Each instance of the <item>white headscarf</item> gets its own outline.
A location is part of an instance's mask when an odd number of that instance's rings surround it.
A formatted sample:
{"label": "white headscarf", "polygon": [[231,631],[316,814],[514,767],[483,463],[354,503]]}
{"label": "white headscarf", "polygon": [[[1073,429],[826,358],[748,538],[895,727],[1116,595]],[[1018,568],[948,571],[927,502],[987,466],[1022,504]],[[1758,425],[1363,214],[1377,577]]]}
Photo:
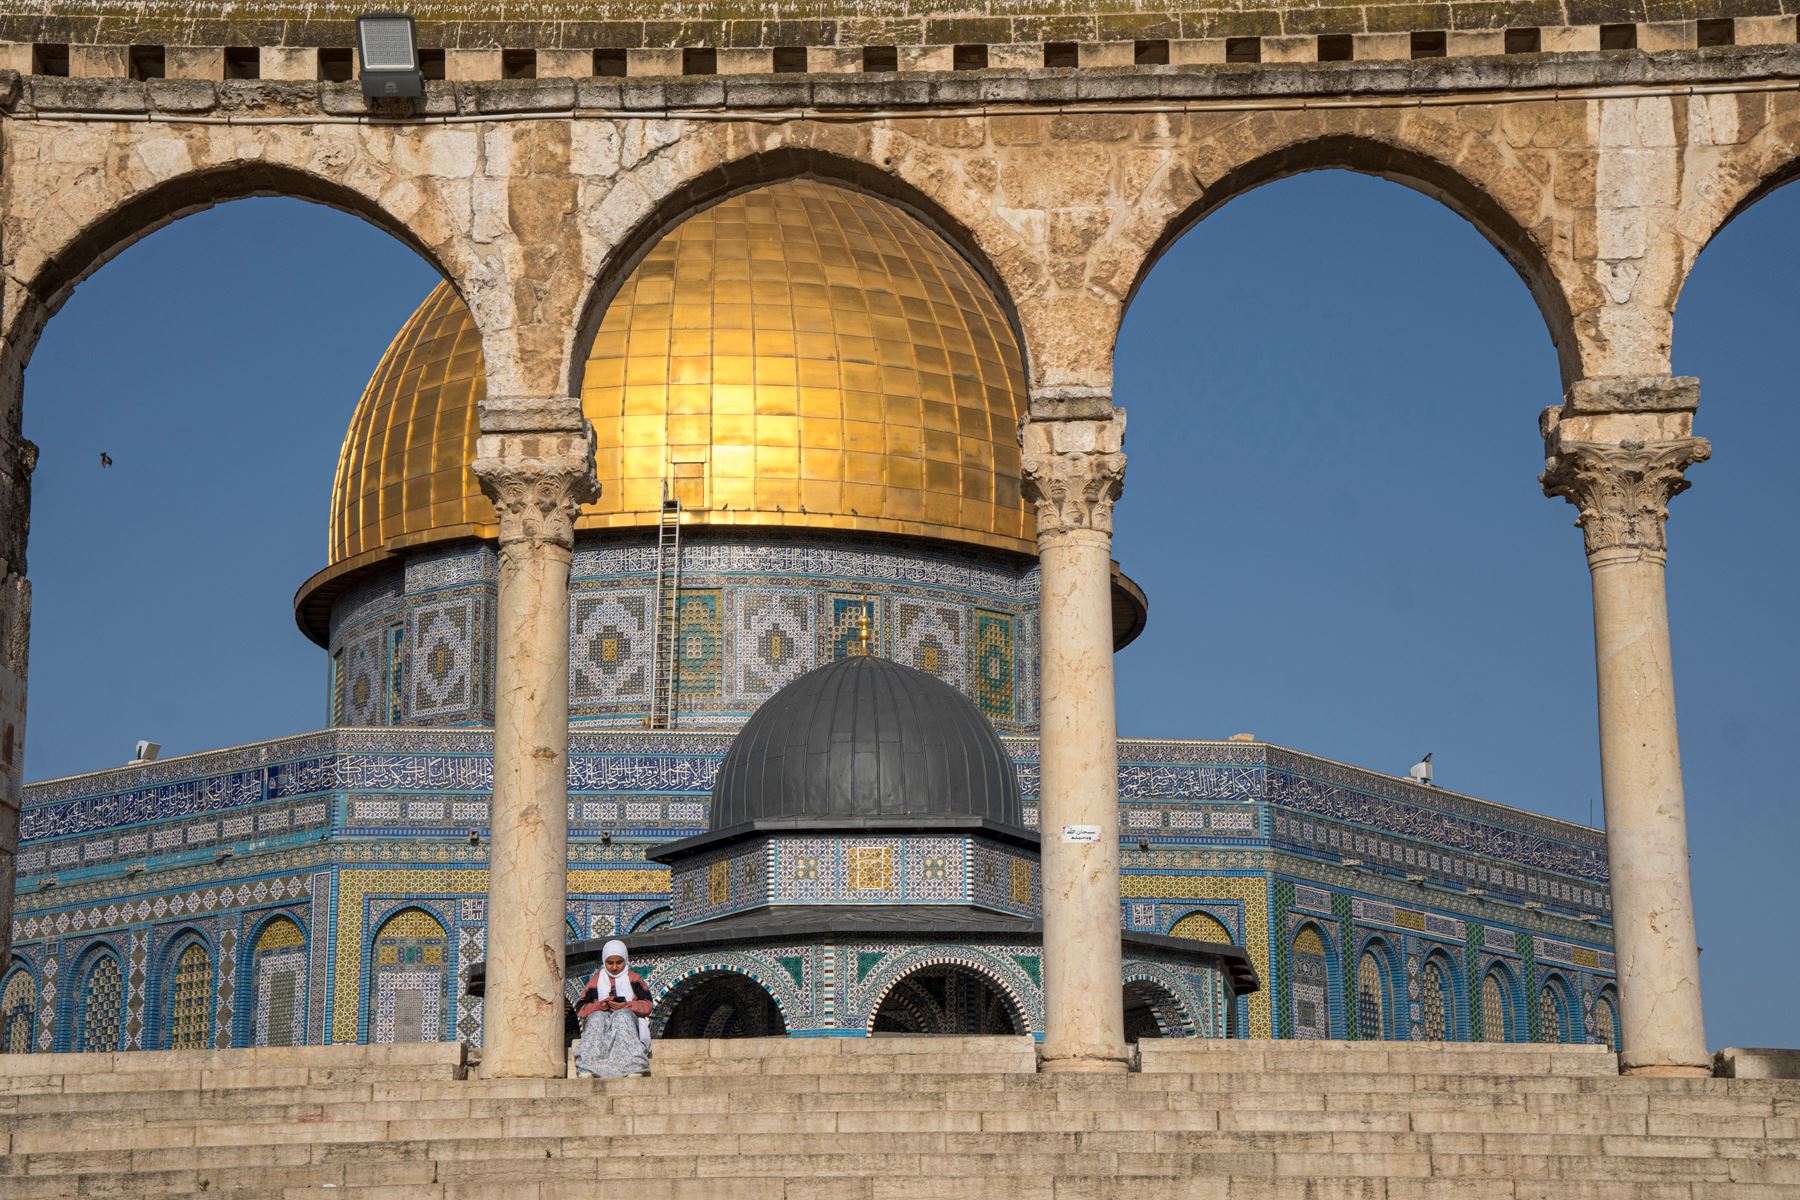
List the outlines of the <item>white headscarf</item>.
{"label": "white headscarf", "polygon": [[[630,981],[630,964],[628,950],[622,941],[614,939],[606,942],[602,948],[600,977],[610,981],[614,998],[627,1001],[634,999]],[[624,960],[624,964],[617,976],[611,975],[606,969],[605,960],[615,956]]]}

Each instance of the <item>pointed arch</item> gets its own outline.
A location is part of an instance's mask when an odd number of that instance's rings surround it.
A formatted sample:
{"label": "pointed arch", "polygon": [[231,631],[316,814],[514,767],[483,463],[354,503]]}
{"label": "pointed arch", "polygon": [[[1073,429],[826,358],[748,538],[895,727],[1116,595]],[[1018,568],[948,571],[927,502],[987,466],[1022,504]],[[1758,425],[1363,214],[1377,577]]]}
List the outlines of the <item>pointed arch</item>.
{"label": "pointed arch", "polygon": [[245,956],[240,994],[250,996],[245,1033],[249,1044],[256,1047],[297,1045],[305,1041],[308,994],[308,941],[305,927],[298,918],[285,912],[264,917],[252,930],[248,942],[251,951]]}
{"label": "pointed arch", "polygon": [[1492,960],[1483,973],[1479,995],[1480,1039],[1492,1043],[1508,1043],[1528,1040],[1517,975],[1507,964],[1499,960]]}
{"label": "pointed arch", "polygon": [[1429,1041],[1455,1041],[1461,1039],[1457,983],[1459,978],[1452,959],[1443,949],[1433,949],[1426,954],[1420,971],[1420,999],[1421,1005],[1420,1038]]}
{"label": "pointed arch", "polygon": [[161,1043],[165,1049],[209,1049],[214,1047],[214,997],[216,993],[216,961],[210,941],[197,929],[184,929],[169,940],[161,959]]}
{"label": "pointed arch", "polygon": [[406,906],[387,916],[369,938],[364,1006],[366,1041],[374,1043],[447,1041],[452,1035],[450,988],[454,974],[447,927],[435,914],[420,906]]}
{"label": "pointed arch", "polygon": [[1549,971],[1544,974],[1536,1001],[1539,1007],[1539,1041],[1547,1043],[1563,1043],[1584,1040],[1585,1031],[1579,1019],[1574,998],[1575,994],[1568,981],[1559,971]]}
{"label": "pointed arch", "polygon": [[1340,1035],[1332,998],[1337,987],[1332,938],[1318,922],[1305,921],[1293,932],[1289,960],[1291,977],[1290,996],[1291,1037],[1303,1040],[1324,1040]]}
{"label": "pointed arch", "polygon": [[1391,942],[1379,935],[1364,938],[1357,963],[1355,1033],[1360,1040],[1396,1040],[1404,1038],[1405,1025],[1400,1016],[1401,1003],[1405,996],[1398,956]]}
{"label": "pointed arch", "polygon": [[98,941],[83,952],[71,977],[75,984],[70,1013],[72,1020],[67,1039],[67,1049],[79,1052],[108,1052],[121,1048],[124,1010],[124,980],[122,958],[117,947],[106,941]]}
{"label": "pointed arch", "polygon": [[1601,987],[1595,998],[1593,1041],[1606,1046],[1615,1052],[1619,1050],[1622,1038],[1620,1024],[1617,990],[1611,983]]}
{"label": "pointed arch", "polygon": [[35,1041],[37,1006],[37,979],[28,962],[15,956],[0,981],[0,1053],[27,1053],[33,1049]]}

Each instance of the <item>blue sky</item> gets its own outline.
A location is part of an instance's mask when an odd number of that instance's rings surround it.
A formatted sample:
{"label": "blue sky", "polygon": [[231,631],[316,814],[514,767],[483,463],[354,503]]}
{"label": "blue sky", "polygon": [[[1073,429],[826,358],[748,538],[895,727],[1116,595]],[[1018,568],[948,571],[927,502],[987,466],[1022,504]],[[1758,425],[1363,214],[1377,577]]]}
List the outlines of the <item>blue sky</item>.
{"label": "blue sky", "polygon": [[[1541,497],[1537,413],[1560,393],[1554,350],[1524,284],[1476,230],[1433,201],[1388,182],[1332,171],[1274,183],[1227,205],[1175,244],[1136,299],[1118,347],[1116,400],[1130,411],[1128,490],[1117,514],[1116,556],[1151,596],[1149,631],[1118,659],[1121,732],[1213,738],[1240,732],[1394,774],[1432,750],[1440,785],[1572,820],[1600,819],[1590,594],[1573,508]],[[355,218],[297,202],[256,199],[195,215],[136,244],[82,285],[48,328],[27,372],[26,433],[41,445],[29,557],[35,597],[26,769],[30,780],[121,763],[141,736],[179,753],[316,728],[324,714],[325,657],[295,630],[290,605],[297,586],[324,563],[326,511],[337,452],[354,403],[388,339],[436,279],[409,250]],[[1785,360],[1796,315],[1800,189],[1785,189],[1739,218],[1701,258],[1678,311],[1675,370],[1702,378],[1699,429],[1716,447],[1672,509],[1669,588],[1710,1044],[1793,1045],[1800,966],[1775,904],[1800,821],[1779,749],[1799,713],[1790,598],[1797,582],[1785,459],[1800,437]]]}

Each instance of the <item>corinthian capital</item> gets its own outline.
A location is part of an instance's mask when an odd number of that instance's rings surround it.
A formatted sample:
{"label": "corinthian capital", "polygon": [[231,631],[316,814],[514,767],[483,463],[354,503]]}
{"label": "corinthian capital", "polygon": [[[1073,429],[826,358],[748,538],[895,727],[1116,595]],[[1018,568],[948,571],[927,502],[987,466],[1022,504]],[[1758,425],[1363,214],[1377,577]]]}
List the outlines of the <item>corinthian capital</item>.
{"label": "corinthian capital", "polygon": [[1591,556],[1607,551],[1634,550],[1660,557],[1666,553],[1665,528],[1670,500],[1691,485],[1682,475],[1687,467],[1710,458],[1710,444],[1705,438],[1691,437],[1646,441],[1627,438],[1616,443],[1564,440],[1552,432],[1547,437],[1546,469],[1539,479],[1547,496],[1566,498],[1579,509],[1578,526],[1583,530],[1587,553]]}
{"label": "corinthian capital", "polygon": [[1126,413],[1116,407],[1107,419],[1029,420],[1021,427],[1022,469],[1025,498],[1036,506],[1039,540],[1080,529],[1111,534],[1113,505],[1122,493],[1126,460],[1122,450]]}
{"label": "corinthian capital", "polygon": [[581,506],[600,494],[594,468],[594,434],[585,420],[579,428],[537,432],[521,431],[485,434],[479,438],[473,469],[497,513],[501,545],[522,542],[555,545],[570,550],[573,545],[573,524]]}

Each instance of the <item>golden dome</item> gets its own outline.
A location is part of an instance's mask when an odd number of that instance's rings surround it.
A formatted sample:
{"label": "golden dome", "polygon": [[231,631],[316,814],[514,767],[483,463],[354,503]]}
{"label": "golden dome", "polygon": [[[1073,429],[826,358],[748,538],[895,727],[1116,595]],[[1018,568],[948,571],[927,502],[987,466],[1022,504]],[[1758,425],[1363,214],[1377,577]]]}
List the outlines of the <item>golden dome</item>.
{"label": "golden dome", "polygon": [[[686,220],[655,245],[609,305],[584,370],[582,407],[595,428],[601,497],[581,511],[578,529],[655,525],[666,480],[691,524],[814,527],[905,534],[1032,553],[1036,523],[1022,499],[1016,427],[1027,402],[1018,343],[984,281],[941,238],[898,208],[855,191],[798,179],[734,196]],[[439,285],[403,327],[376,370],[356,410],[341,456],[331,506],[329,574],[350,560],[423,543],[494,533],[495,516],[470,470],[485,379],[473,321],[448,285]]]}

